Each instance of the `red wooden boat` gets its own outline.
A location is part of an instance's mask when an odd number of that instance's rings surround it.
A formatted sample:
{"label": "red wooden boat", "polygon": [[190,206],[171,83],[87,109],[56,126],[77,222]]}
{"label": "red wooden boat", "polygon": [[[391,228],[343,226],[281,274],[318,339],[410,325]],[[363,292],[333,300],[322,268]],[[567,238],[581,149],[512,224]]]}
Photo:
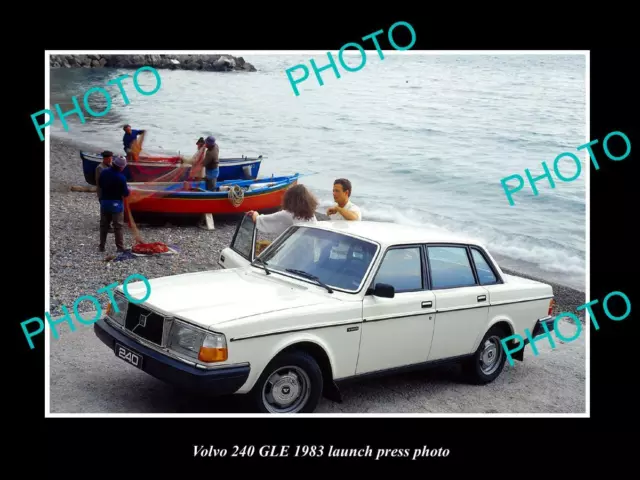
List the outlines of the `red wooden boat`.
{"label": "red wooden boat", "polygon": [[170,214],[232,214],[243,213],[251,210],[260,211],[278,209],[281,205],[285,191],[298,182],[299,174],[289,176],[265,178],[264,179],[239,181],[230,180],[217,183],[217,191],[206,191],[204,182],[169,182],[129,183],[130,196],[126,199],[131,212],[147,212]]}

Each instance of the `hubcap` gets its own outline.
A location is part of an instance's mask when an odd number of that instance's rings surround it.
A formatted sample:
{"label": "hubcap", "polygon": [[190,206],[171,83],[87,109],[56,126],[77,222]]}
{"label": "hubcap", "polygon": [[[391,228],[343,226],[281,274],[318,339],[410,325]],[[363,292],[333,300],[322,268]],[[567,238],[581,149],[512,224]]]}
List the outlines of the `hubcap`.
{"label": "hubcap", "polygon": [[496,336],[492,336],[485,341],[480,356],[480,365],[482,372],[486,375],[490,375],[496,371],[500,364],[503,355],[503,351],[500,346],[500,339]]}
{"label": "hubcap", "polygon": [[269,412],[276,413],[293,413],[299,411],[306,403],[310,394],[310,380],[305,371],[295,366],[286,366],[278,369],[272,373],[265,383],[262,393],[263,403]]}

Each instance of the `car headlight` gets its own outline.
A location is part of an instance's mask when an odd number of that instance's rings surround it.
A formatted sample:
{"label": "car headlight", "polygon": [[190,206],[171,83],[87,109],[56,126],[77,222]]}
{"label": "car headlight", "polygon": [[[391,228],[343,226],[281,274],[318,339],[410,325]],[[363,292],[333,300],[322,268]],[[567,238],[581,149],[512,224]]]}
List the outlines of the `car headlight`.
{"label": "car headlight", "polygon": [[197,329],[182,322],[175,320],[172,325],[167,347],[179,354],[207,363],[221,362],[227,360],[228,356],[226,340],[225,336],[221,334],[207,332],[203,330]]}
{"label": "car headlight", "polygon": [[125,296],[116,293],[114,296],[114,300],[117,307],[117,310],[112,302],[109,303],[107,308],[106,315],[113,320],[124,327],[129,303]]}

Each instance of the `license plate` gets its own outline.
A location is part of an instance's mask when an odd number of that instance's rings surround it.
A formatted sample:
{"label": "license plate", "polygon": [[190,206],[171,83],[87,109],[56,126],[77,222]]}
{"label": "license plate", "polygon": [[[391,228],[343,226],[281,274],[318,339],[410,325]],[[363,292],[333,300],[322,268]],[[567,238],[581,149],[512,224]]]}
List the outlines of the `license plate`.
{"label": "license plate", "polygon": [[114,351],[117,357],[138,368],[142,368],[143,356],[117,343],[115,345]]}

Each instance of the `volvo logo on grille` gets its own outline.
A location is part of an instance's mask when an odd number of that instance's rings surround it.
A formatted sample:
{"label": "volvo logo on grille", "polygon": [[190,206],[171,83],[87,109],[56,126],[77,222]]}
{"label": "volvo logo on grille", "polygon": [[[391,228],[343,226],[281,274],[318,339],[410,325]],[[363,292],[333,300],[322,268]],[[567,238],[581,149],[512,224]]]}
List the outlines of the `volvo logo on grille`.
{"label": "volvo logo on grille", "polygon": [[147,319],[150,314],[151,313],[146,313],[148,314],[142,314],[139,316],[138,325],[136,326],[139,326],[143,328],[147,327],[146,326]]}

